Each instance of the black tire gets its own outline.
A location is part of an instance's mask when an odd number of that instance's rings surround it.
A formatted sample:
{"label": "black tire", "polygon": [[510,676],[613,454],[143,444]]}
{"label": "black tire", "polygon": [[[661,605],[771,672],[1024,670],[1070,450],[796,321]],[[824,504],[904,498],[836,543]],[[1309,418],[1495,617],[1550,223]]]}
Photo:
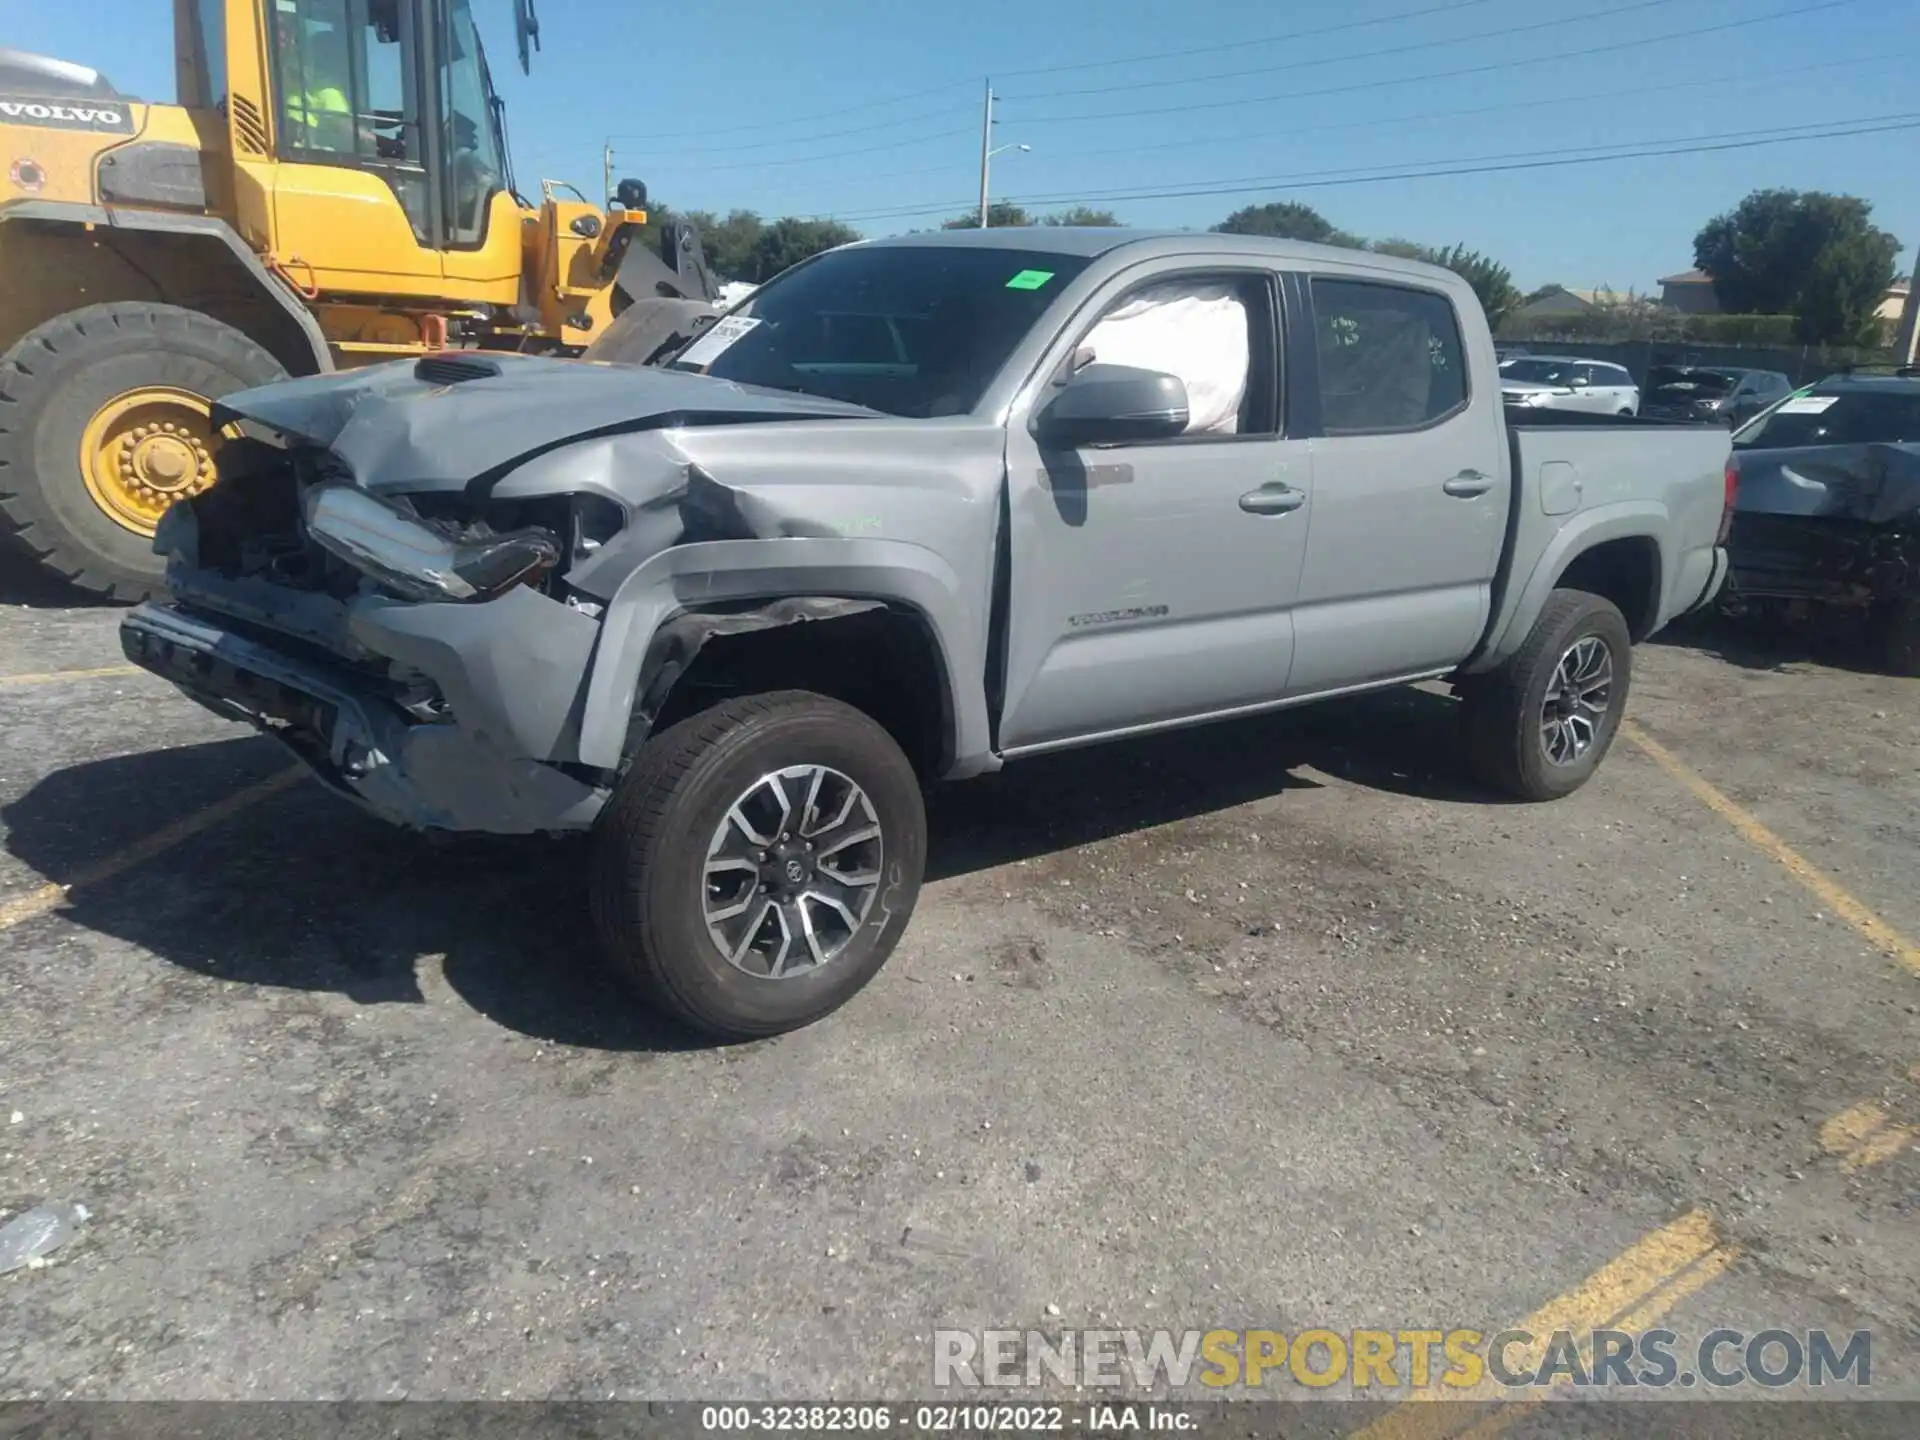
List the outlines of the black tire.
{"label": "black tire", "polygon": [[[812,692],[785,691],[732,699],[680,722],[644,744],[596,827],[591,898],[596,928],[609,961],[647,1000],[699,1032],[729,1040],[765,1037],[813,1023],[844,1004],[868,983],[889,957],[912,916],[924,870],[927,832],[922,795],[913,767],[891,736],[862,711]],[[709,935],[702,905],[706,846],[732,805],[763,775],[800,763],[828,765],[865,790],[881,826],[884,855],[879,890],[863,923],[828,963],[778,980],[750,974],[731,963]]]}
{"label": "black tire", "polygon": [[1873,617],[1873,640],[1880,665],[1890,674],[1906,677],[1920,677],[1920,599],[1908,597],[1886,603]]}
{"label": "black tire", "polygon": [[163,304],[130,302],[88,306],[55,318],[27,333],[0,361],[0,543],[84,591],[119,600],[141,600],[161,587],[164,565],[147,537],[119,523],[93,499],[82,476],[79,448],[87,426],[102,406],[133,389],[164,385],[186,390],[210,400],[285,377],[286,372],[270,353],[239,331],[194,311]]}
{"label": "black tire", "polygon": [[[1469,761],[1479,780],[1500,792],[1525,801],[1545,801],[1570,795],[1591,777],[1611,745],[1623,714],[1631,679],[1631,637],[1620,609],[1603,597],[1577,590],[1553,590],[1521,649],[1496,670],[1462,684],[1462,718]],[[1584,752],[1562,764],[1550,760],[1542,734],[1543,709],[1560,661],[1579,641],[1597,637],[1608,649],[1613,678],[1605,709]]]}

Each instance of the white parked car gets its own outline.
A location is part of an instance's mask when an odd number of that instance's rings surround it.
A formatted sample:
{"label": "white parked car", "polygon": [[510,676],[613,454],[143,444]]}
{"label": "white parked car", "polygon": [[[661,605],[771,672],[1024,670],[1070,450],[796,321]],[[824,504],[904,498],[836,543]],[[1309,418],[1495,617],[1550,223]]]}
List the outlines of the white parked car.
{"label": "white parked car", "polygon": [[1508,405],[1632,416],[1638,412],[1641,394],[1630,373],[1619,365],[1577,357],[1525,356],[1506,359],[1499,366],[1503,399]]}

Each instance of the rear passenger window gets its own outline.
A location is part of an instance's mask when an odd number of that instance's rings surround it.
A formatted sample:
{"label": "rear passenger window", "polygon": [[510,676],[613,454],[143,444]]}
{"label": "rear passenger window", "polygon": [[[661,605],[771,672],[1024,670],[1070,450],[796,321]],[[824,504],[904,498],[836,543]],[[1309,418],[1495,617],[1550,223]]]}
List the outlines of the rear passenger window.
{"label": "rear passenger window", "polygon": [[1465,406],[1468,395],[1463,343],[1452,303],[1437,293],[1377,283],[1316,278],[1310,283],[1315,316],[1322,423],[1329,434],[1417,429],[1433,424]]}

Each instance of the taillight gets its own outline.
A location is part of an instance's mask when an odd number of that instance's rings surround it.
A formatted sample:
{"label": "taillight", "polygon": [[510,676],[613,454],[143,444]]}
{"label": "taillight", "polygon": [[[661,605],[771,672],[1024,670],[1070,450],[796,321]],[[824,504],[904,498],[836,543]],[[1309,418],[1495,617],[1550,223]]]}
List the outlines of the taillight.
{"label": "taillight", "polygon": [[1739,486],[1737,460],[1730,456],[1725,467],[1724,476],[1723,512],[1716,541],[1716,545],[1725,545],[1730,532]]}

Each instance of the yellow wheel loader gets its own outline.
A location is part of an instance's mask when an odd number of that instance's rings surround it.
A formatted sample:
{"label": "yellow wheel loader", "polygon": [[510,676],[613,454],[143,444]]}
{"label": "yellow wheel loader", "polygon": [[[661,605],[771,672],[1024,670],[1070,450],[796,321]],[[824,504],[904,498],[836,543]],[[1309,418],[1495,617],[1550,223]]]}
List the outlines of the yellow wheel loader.
{"label": "yellow wheel loader", "polygon": [[[506,348],[572,355],[591,344],[630,300],[662,296],[705,304],[717,294],[689,230],[668,231],[662,263],[635,242],[646,222],[644,186],[625,180],[607,211],[546,182],[538,205],[519,197],[512,180],[503,118],[469,0],[174,0],[178,104],[142,104],[83,66],[0,49],[0,497],[0,546],[96,594],[140,599],[162,581],[149,539],[164,509],[214,482],[212,400],[269,381],[451,348]],[[512,0],[522,67],[539,41],[532,0]]]}

